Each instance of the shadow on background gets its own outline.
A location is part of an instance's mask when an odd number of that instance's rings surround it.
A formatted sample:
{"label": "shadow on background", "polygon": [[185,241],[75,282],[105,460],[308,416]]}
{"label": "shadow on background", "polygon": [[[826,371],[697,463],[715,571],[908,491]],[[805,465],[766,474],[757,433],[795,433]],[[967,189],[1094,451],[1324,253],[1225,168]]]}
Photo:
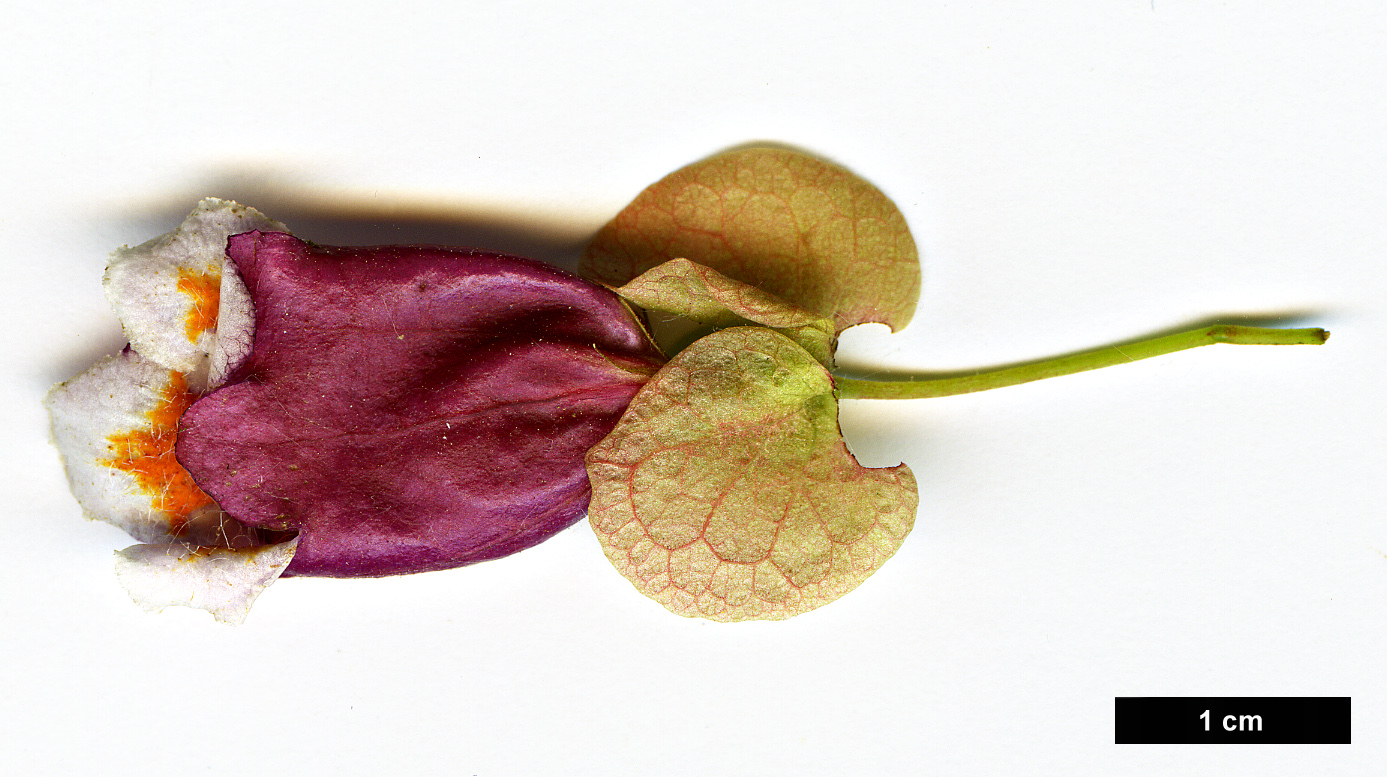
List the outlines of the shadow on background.
{"label": "shadow on background", "polygon": [[346,192],[300,182],[272,173],[239,170],[208,176],[205,184],[158,198],[125,215],[128,219],[150,224],[146,231],[151,239],[180,223],[202,197],[213,196],[250,206],[287,225],[297,237],[324,245],[354,246],[373,245],[434,245],[483,249],[540,260],[573,271],[583,249],[606,218],[594,219],[590,210],[577,207],[568,214],[557,208],[539,209],[516,202],[421,196],[390,192],[373,195]]}
{"label": "shadow on background", "polygon": [[[325,245],[435,245],[484,249],[531,258],[575,272],[580,254],[598,228],[616,212],[604,216],[578,204],[568,213],[558,206],[539,209],[516,201],[418,196],[393,192],[373,196],[343,191],[339,187],[317,185],[287,171],[250,165],[198,176],[202,182],[147,198],[137,198],[103,217],[119,223],[121,233],[131,235],[132,245],[157,237],[179,225],[201,198],[210,196],[237,201],[286,224],[297,237]],[[109,323],[64,350],[38,378],[44,390],[89,368],[100,358],[120,351],[127,343],[112,312]],[[94,271],[104,266],[104,257],[93,257]]]}
{"label": "shadow on background", "polygon": [[[558,206],[541,209],[516,201],[421,196],[390,192],[369,196],[308,183],[287,172],[246,166],[207,174],[203,184],[151,200],[121,215],[124,220],[141,224],[137,232],[152,238],[178,225],[201,197],[214,196],[247,204],[286,224],[300,238],[326,245],[433,245],[478,248],[535,259],[575,272],[582,251],[599,228],[617,212],[597,216],[577,202],[570,212]],[[1232,324],[1273,327],[1311,326],[1324,322],[1326,311],[1305,309],[1267,313],[1214,315],[1182,323],[1136,337],[1070,352],[1079,353],[1126,344],[1213,324]],[[950,371],[885,371],[865,365],[843,364],[834,372],[852,378],[886,380],[947,378],[1043,361],[1070,354],[1052,354],[1021,362]],[[813,151],[777,142],[755,141],[727,146],[707,156],[753,147],[773,147],[814,155]],[[676,325],[660,341],[668,346],[675,339],[689,339],[690,335]],[[92,352],[100,351],[109,343],[94,344]],[[652,175],[652,183],[672,170]],[[670,323],[656,321],[657,329]]]}
{"label": "shadow on background", "polygon": [[[205,172],[201,183],[148,200],[119,217],[138,224],[137,234],[160,235],[179,224],[201,198],[210,196],[238,201],[286,224],[297,237],[324,245],[434,245],[483,249],[537,259],[574,272],[583,249],[599,229],[641,191],[636,189],[611,213],[595,213],[580,200],[568,208],[561,203],[541,210],[518,200],[416,195],[395,190],[370,195],[343,191],[340,187],[316,184],[290,170],[252,163]],[[748,148],[776,148],[831,160],[806,148],[771,140],[757,140],[729,145],[714,151],[701,159]],[[652,184],[675,170],[652,170],[646,185]]]}

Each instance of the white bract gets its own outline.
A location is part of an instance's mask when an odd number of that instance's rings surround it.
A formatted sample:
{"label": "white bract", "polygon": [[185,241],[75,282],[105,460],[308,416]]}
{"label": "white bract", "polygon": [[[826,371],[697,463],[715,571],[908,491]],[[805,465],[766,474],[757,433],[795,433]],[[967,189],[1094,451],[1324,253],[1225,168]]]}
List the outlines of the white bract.
{"label": "white bract", "polygon": [[231,519],[195,484],[173,455],[180,415],[198,396],[219,386],[251,349],[254,329],[253,307],[248,292],[224,253],[228,236],[253,230],[287,232],[285,226],[248,207],[211,198],[203,200],[178,228],[145,244],[116,251],[104,277],[104,288],[131,345],[51,391],[45,402],[50,414],[53,439],[63,461],[71,489],[87,518],[111,523],[145,543],[118,552],[117,575],[136,602],[151,610],[173,604],[206,609],[223,622],[240,622],[258,594],[283,572],[293,555],[296,540],[266,545],[257,531]]}

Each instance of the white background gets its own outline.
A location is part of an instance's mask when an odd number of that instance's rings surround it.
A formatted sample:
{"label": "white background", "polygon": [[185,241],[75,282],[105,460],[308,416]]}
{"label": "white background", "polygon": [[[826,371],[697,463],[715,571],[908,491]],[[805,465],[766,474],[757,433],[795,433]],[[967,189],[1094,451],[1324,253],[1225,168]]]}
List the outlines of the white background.
{"label": "white background", "polygon": [[[60,775],[438,775],[1370,774],[1385,762],[1387,542],[1382,479],[1387,233],[1387,14],[1380,3],[1120,1],[1060,3],[774,2],[448,3],[242,2],[19,3],[0,30],[0,255],[8,367],[2,376],[4,561],[0,566],[0,771]],[[119,530],[83,521],[67,490],[39,402],[47,389],[124,344],[98,283],[109,251],[167,231],[205,194],[242,200],[319,243],[467,243],[570,263],[593,232],[646,185],[688,162],[748,141],[776,141],[826,156],[878,184],[902,209],[921,249],[925,283],[919,313],[903,333],[868,326],[844,336],[840,361],[860,371],[930,372],[985,367],[1094,347],[1215,318],[1255,317],[1334,331],[1324,348],[1218,347],[966,398],[844,405],[844,433],[865,464],[909,463],[922,485],[917,529],[879,573],[839,602],[786,622],[727,625],[679,619],[643,597],[612,570],[584,522],[529,552],[471,568],[381,581],[287,580],[268,590],[242,628],[221,626],[201,611],[140,612],[113,579],[111,551],[131,543]],[[1352,695],[1353,746],[1114,746],[1113,697],[1123,695]]]}

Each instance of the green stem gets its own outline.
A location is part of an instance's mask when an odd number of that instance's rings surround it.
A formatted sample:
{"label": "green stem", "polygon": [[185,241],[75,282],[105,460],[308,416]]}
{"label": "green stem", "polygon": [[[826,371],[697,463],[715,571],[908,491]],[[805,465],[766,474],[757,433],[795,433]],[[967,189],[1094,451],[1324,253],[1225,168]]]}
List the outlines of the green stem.
{"label": "green stem", "polygon": [[1129,344],[1066,356],[1039,362],[968,375],[912,381],[875,381],[833,377],[840,399],[906,399],[940,397],[982,391],[1111,366],[1215,343],[1283,345],[1323,344],[1330,334],[1321,328],[1283,329],[1245,326],[1221,325],[1196,329]]}

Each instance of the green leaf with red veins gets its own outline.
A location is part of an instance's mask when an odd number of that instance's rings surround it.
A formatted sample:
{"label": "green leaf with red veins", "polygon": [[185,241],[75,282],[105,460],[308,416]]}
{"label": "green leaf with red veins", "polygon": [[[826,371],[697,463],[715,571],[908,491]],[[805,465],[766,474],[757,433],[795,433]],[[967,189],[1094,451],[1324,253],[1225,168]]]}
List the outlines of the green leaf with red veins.
{"label": "green leaf with red veins", "polygon": [[602,282],[619,285],[670,259],[685,257],[834,321],[836,332],[858,323],[881,322],[897,331],[911,320],[920,291],[920,271],[916,247],[901,212],[880,190],[842,167],[797,152],[770,148],[753,148],[721,154],[678,170],[645,190],[598,233],[586,251],[579,269]]}
{"label": "green leaf with red veins", "polygon": [[610,561],[640,590],[677,614],[727,621],[786,618],[824,605],[856,587],[898,549],[912,527],[918,501],[915,479],[906,466],[874,470],[860,466],[847,449],[838,429],[836,400],[830,375],[810,354],[784,336],[762,327],[738,327],[708,335],[677,355],[637,395],[612,433],[588,453],[587,465],[594,492],[588,516]]}
{"label": "green leaf with red veins", "polygon": [[700,323],[720,328],[758,324],[772,328],[796,342],[826,367],[831,367],[833,347],[836,340],[833,322],[802,309],[760,289],[730,278],[712,269],[679,257],[656,266],[629,283],[615,289],[616,293],[646,309],[678,314]]}

